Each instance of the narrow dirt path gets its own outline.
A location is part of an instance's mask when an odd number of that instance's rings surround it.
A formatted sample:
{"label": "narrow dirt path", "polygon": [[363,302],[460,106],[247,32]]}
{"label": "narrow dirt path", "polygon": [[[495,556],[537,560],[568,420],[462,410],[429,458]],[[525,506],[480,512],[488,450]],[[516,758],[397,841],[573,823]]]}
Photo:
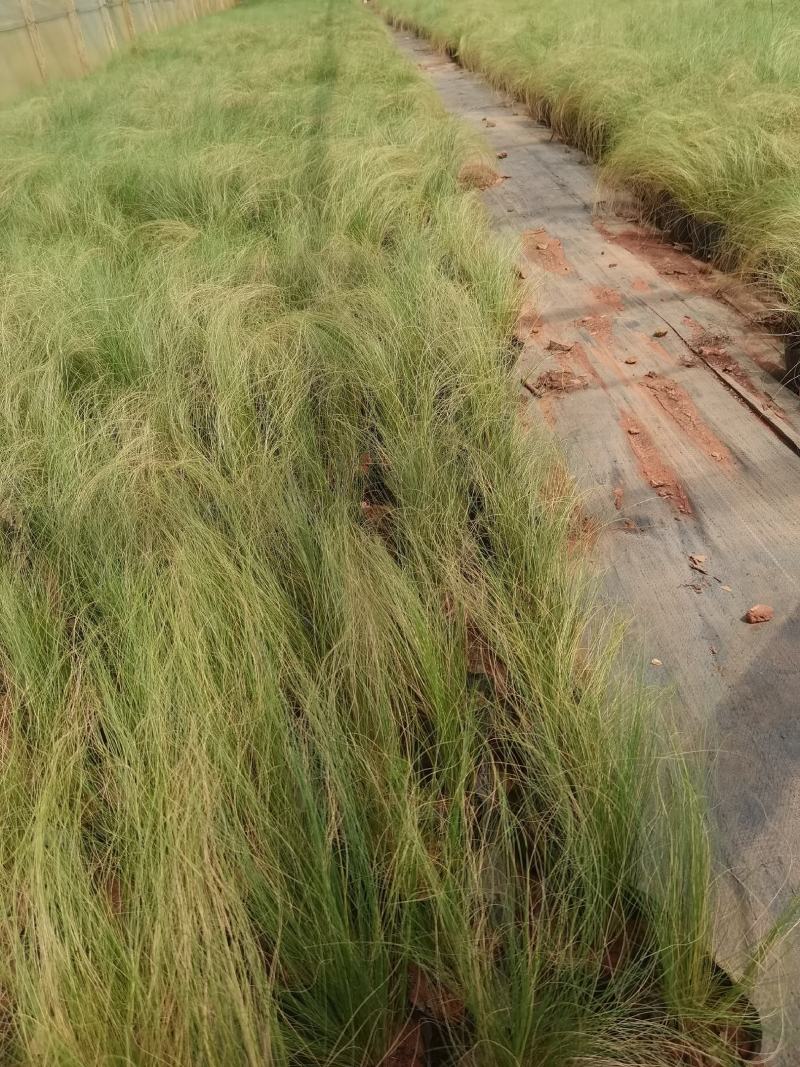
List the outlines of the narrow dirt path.
{"label": "narrow dirt path", "polygon": [[[773,378],[782,362],[779,344],[755,324],[760,308],[737,284],[637,224],[618,197],[613,205],[598,199],[595,170],[581,153],[560,143],[515,104],[411,34],[397,32],[397,45],[431,80],[447,109],[483,132],[506,179],[483,194],[496,228],[521,238],[523,273],[540,282],[534,307],[520,319],[520,385],[529,421],[545,418],[563,442],[572,472],[586,495],[586,509],[603,527],[595,547],[609,600],[631,614],[649,682],[671,688],[679,726],[687,743],[713,753],[712,800],[720,870],[719,956],[733,970],[800,885],[800,401]],[[759,991],[759,1008],[782,1007],[793,1032],[784,1034],[782,1063],[796,1063],[800,1046],[800,964],[792,945],[771,962]],[[773,607],[773,621],[749,626],[742,617],[756,603]]]}

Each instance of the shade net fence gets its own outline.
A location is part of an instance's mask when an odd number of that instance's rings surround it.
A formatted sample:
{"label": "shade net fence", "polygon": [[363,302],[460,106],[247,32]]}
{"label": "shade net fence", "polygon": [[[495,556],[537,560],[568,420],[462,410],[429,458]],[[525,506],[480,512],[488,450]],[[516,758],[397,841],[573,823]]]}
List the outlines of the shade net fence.
{"label": "shade net fence", "polygon": [[0,102],[22,91],[34,88],[54,79],[80,76],[100,64],[116,51],[138,36],[159,31],[222,9],[234,6],[237,0],[0,0]]}

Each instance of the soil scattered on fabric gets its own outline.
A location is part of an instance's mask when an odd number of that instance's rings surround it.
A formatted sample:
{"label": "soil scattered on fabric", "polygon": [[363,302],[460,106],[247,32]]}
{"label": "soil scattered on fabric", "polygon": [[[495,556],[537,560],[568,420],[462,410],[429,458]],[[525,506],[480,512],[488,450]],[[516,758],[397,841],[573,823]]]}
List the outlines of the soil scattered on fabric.
{"label": "soil scattered on fabric", "polygon": [[647,483],[681,515],[692,515],[693,511],[688,497],[677,476],[661,454],[650,435],[640,423],[627,414],[621,418],[621,427],[626,433],[627,439],[641,471]]}
{"label": "soil scattered on fabric", "polygon": [[558,273],[565,274],[570,273],[570,268],[566,258],[561,240],[548,235],[547,229],[541,229],[526,231],[522,234],[522,254],[530,262],[551,273]]}
{"label": "soil scattered on fabric", "polygon": [[614,312],[618,313],[623,310],[623,302],[621,293],[616,288],[602,287],[593,287],[591,291],[595,302],[601,307],[607,308]]}
{"label": "soil scattered on fabric", "polygon": [[695,291],[700,287],[705,293],[711,293],[718,288],[718,277],[708,264],[691,256],[685,249],[679,248],[657,233],[650,233],[643,229],[633,228],[617,232],[600,218],[594,221],[595,228],[610,242],[619,246],[650,263],[660,274],[675,280],[677,284]]}
{"label": "soil scattered on fabric", "polygon": [[732,341],[728,334],[709,330],[690,316],[683,317],[684,324],[691,330],[692,335],[691,348],[707,365],[733,378],[739,386],[762,403],[765,409],[781,418],[785,418],[785,411],[766,393],[753,383],[752,379],[736,360],[729,354],[726,346]]}
{"label": "soil scattered on fabric", "polygon": [[661,376],[651,371],[641,379],[640,383],[670,417],[700,449],[705,454],[717,463],[727,466],[733,466],[733,460],[727,448],[704,422],[692,399],[684,388],[672,379]]}
{"label": "soil scattered on fabric", "polygon": [[576,322],[577,326],[586,330],[595,338],[603,344],[608,344],[612,341],[613,329],[611,320],[606,314],[597,314],[583,317]]}
{"label": "soil scattered on fabric", "polygon": [[535,383],[531,384],[526,379],[524,386],[538,398],[546,393],[565,393],[588,387],[588,383],[585,377],[574,375],[570,370],[547,370],[538,376]]}

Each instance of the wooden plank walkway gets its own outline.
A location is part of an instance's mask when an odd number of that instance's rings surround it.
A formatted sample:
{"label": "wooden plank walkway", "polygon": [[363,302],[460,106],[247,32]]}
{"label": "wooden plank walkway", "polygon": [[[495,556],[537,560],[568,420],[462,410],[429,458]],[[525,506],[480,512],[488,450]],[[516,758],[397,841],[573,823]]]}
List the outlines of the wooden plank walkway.
{"label": "wooden plank walkway", "polygon": [[[581,153],[559,142],[519,106],[409,33],[394,33],[399,48],[430,78],[447,109],[481,131],[494,151],[507,154],[496,166],[508,178],[483,194],[496,229],[520,238],[525,273],[538,283],[534,312],[520,323],[524,344],[517,367],[530,421],[546,418],[563,443],[572,473],[585,493],[586,509],[603,527],[594,551],[606,576],[605,596],[630,616],[649,682],[669,688],[684,743],[708,750],[720,889],[718,951],[722,962],[736,972],[744,946],[754,945],[800,884],[800,401],[769,373],[782,364],[781,346],[757,325],[758,304],[727,278],[631,221],[630,206],[598,197],[596,171]],[[760,1010],[781,1009],[787,1024],[776,1063],[800,1063],[800,957],[795,939],[771,961],[757,994]],[[773,622],[748,626],[742,619],[748,608],[762,602],[775,608]],[[779,1020],[766,1021],[772,1050],[780,1043]]]}

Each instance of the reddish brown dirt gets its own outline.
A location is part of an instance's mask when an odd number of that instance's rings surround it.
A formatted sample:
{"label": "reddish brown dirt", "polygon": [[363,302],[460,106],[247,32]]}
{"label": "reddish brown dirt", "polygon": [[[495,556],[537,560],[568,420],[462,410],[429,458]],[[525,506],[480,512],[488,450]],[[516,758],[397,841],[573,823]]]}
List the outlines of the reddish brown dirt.
{"label": "reddish brown dirt", "polygon": [[530,384],[528,380],[524,381],[525,388],[539,398],[546,393],[565,393],[588,387],[588,383],[585,377],[576,375],[568,369],[556,370],[551,369],[540,374],[534,383]]}
{"label": "reddish brown dirt", "polygon": [[522,251],[525,258],[532,263],[551,273],[570,273],[570,268],[565,256],[561,240],[550,236],[545,229],[524,231],[522,235]]}
{"label": "reddish brown dirt", "polygon": [[[784,381],[785,370],[779,350],[771,346],[763,331],[779,333],[783,330],[783,319],[779,316],[775,322],[775,315],[765,308],[761,298],[747,286],[721,274],[707,264],[654,233],[641,229],[634,229],[618,232],[598,219],[594,224],[607,240],[623,247],[646,260],[662,274],[668,276],[684,289],[720,300],[727,304],[750,324],[742,326],[742,334],[737,340],[756,364],[778,381]],[[635,280],[631,287],[638,292],[647,292],[648,286],[644,280]]]}
{"label": "reddish brown dirt", "polygon": [[661,274],[674,279],[676,283],[696,291],[701,287],[704,292],[713,293],[719,286],[718,278],[705,262],[695,259],[684,250],[674,247],[672,243],[653,233],[649,233],[643,229],[633,228],[619,232],[605,225],[603,221],[599,219],[593,222],[597,230],[609,241],[622,247],[647,261]]}
{"label": "reddish brown dirt", "polygon": [[595,302],[602,308],[608,308],[613,312],[618,313],[623,310],[623,303],[622,296],[619,290],[607,287],[593,287],[591,291]]}
{"label": "reddish brown dirt", "polygon": [[603,344],[608,344],[612,341],[613,329],[612,322],[608,315],[602,314],[597,314],[584,317],[576,321],[576,325],[580,328],[586,329],[589,333]]}
{"label": "reddish brown dirt", "polygon": [[648,484],[657,491],[657,495],[667,500],[678,513],[689,516],[693,513],[690,502],[675,473],[665,461],[649,434],[639,421],[628,415],[623,415],[620,420],[620,424],[627,437],[629,444],[641,471]]}
{"label": "reddish brown dirt", "polygon": [[721,332],[714,332],[709,330],[696,320],[689,315],[684,315],[682,321],[691,331],[692,335],[693,347],[717,347],[722,351],[724,346],[730,342],[731,338],[727,333]]}
{"label": "reddish brown dirt", "polygon": [[728,467],[733,466],[734,461],[727,448],[703,421],[694,403],[685,389],[671,379],[650,372],[639,381],[660,406],[701,451],[716,463]]}
{"label": "reddish brown dirt", "polygon": [[651,289],[650,284],[644,279],[635,279],[632,283],[632,290],[639,293],[648,293]]}
{"label": "reddish brown dirt", "polygon": [[683,322],[692,332],[691,349],[708,365],[729,375],[746,391],[761,402],[765,409],[781,418],[785,418],[785,412],[771,397],[755,385],[747,373],[735,359],[728,354],[726,346],[730,339],[725,334],[713,334],[689,315],[683,317]]}
{"label": "reddish brown dirt", "polygon": [[622,487],[618,486],[613,489],[614,506],[616,510],[621,510],[623,504],[624,492]]}
{"label": "reddish brown dirt", "polygon": [[586,330],[602,344],[607,346],[611,343],[613,335],[613,317],[622,311],[623,303],[621,294],[618,290],[608,287],[597,286],[591,289],[594,302],[590,314],[582,317],[576,321],[576,326]]}
{"label": "reddish brown dirt", "polygon": [[[564,371],[575,377],[585,376],[587,382],[605,388],[605,384],[599,376],[587,354],[583,345],[577,341],[566,344],[554,338],[546,339],[546,335],[536,341],[541,347],[543,352],[554,354]],[[533,391],[532,384],[526,380],[522,383],[527,390]],[[560,372],[552,369],[544,374]]]}

